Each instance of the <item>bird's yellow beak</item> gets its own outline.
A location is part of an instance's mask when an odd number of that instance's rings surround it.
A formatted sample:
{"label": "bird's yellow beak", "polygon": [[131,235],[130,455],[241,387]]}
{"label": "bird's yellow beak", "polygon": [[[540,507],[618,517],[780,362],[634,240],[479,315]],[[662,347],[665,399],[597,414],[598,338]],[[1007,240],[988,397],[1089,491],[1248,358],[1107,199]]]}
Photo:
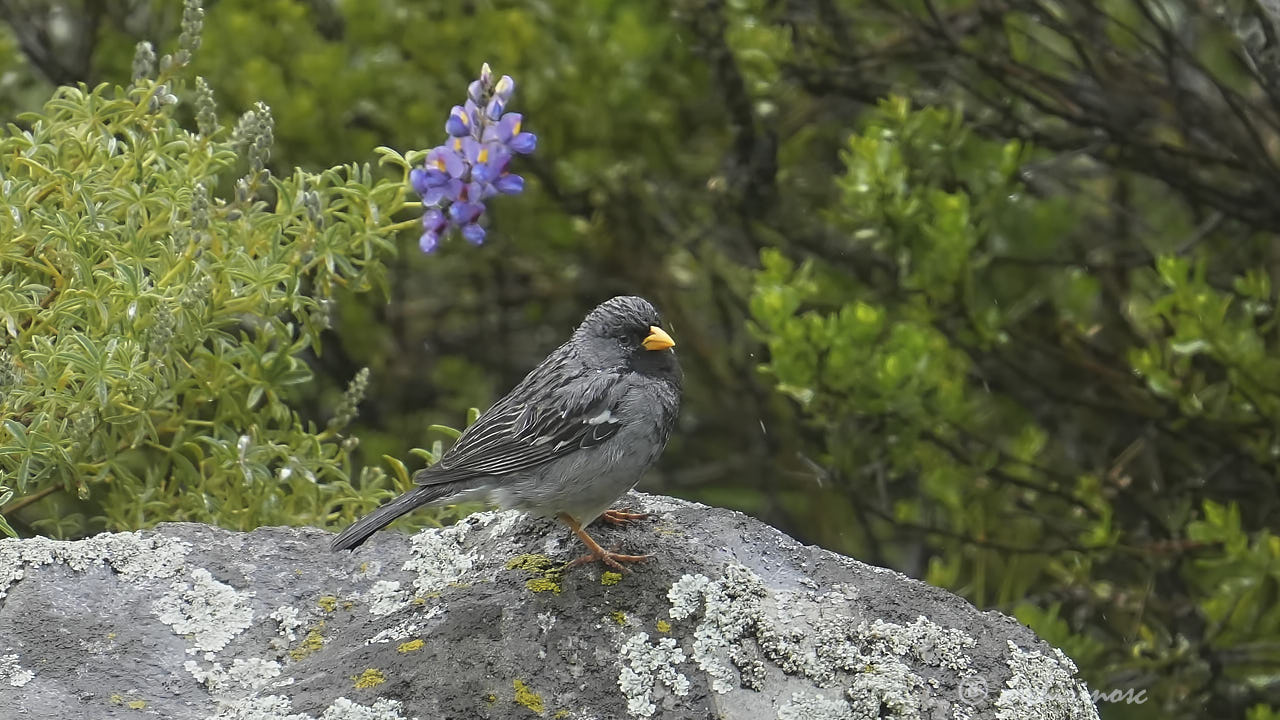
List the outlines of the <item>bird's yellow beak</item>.
{"label": "bird's yellow beak", "polygon": [[661,350],[674,347],[675,343],[671,336],[661,328],[656,326],[649,327],[650,333],[642,342],[642,346],[647,350]]}

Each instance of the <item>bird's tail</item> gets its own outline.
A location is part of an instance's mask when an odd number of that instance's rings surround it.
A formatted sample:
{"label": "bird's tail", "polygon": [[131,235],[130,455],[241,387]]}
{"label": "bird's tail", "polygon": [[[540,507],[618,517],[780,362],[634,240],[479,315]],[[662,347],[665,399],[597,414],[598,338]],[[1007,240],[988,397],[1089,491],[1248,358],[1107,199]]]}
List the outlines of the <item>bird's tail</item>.
{"label": "bird's tail", "polygon": [[332,540],[330,548],[334,551],[352,549],[365,542],[367,538],[393,521],[419,507],[453,494],[438,485],[429,485],[416,487],[374,510],[369,514],[353,523]]}

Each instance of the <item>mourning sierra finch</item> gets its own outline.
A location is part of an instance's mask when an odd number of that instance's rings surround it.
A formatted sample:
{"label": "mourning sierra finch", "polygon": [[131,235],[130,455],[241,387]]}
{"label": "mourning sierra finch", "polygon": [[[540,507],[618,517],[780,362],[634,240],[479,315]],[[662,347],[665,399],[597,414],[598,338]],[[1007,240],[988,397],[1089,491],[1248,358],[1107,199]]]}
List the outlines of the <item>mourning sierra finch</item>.
{"label": "mourning sierra finch", "polygon": [[661,453],[670,435],[680,404],[682,374],[673,350],[674,342],[662,328],[658,313],[648,301],[634,296],[618,296],[604,302],[590,312],[569,339],[529,373],[515,388],[485,411],[435,464],[414,473],[415,487],[351,525],[331,542],[334,550],[355,548],[380,528],[418,507],[482,500],[506,509],[517,509],[539,516],[558,518],[571,528],[590,551],[576,562],[597,560],[615,568],[647,557],[606,551],[582,529],[601,515],[611,522],[623,522],[638,516],[608,507],[635,484]]}

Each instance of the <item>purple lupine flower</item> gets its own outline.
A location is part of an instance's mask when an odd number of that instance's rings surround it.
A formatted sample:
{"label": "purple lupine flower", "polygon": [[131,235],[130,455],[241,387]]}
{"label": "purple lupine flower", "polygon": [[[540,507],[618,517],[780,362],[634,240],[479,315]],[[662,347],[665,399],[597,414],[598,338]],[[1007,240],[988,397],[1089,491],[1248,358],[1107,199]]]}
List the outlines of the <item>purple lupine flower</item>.
{"label": "purple lupine flower", "polygon": [[530,154],[536,149],[536,137],[533,133],[522,132],[522,115],[518,113],[506,113],[499,122],[494,125],[489,125],[485,130],[487,141],[495,142],[520,154]]}
{"label": "purple lupine flower", "polygon": [[489,101],[486,107],[485,116],[490,122],[497,122],[502,116],[505,108],[505,104],[499,97],[495,97]]}
{"label": "purple lupine flower", "polygon": [[507,175],[505,171],[512,155],[499,147],[486,154],[485,158],[473,168],[473,179],[482,183],[493,183]]}
{"label": "purple lupine flower", "polygon": [[443,201],[457,201],[462,188],[462,178],[467,172],[467,167],[457,155],[444,147],[437,147],[428,153],[423,168],[416,168],[410,172],[410,181],[414,190],[422,198],[424,206],[439,206]]}
{"label": "purple lupine flower", "polygon": [[484,210],[484,206],[478,202],[473,202],[461,201],[453,203],[449,206],[448,213],[450,221],[459,227],[472,223],[479,219]]}
{"label": "purple lupine flower", "polygon": [[448,221],[442,211],[437,208],[431,208],[424,213],[422,220],[424,231],[420,239],[420,247],[424,253],[430,253],[435,250],[443,233],[448,228]]}
{"label": "purple lupine flower", "polygon": [[414,168],[410,173],[410,182],[415,192],[421,196],[425,196],[431,189],[441,184],[448,179],[448,175],[439,170],[432,168]]}
{"label": "purple lupine flower", "polygon": [[504,112],[515,91],[515,83],[510,76],[503,75],[495,82],[487,62],[482,68],[479,78],[468,85],[467,98],[463,105],[453,107],[445,124],[448,139],[427,154],[423,167],[410,170],[409,181],[414,191],[421,197],[425,211],[420,246],[425,253],[433,252],[451,228],[457,228],[464,239],[477,246],[483,243],[487,230],[480,224],[485,214],[485,200],[500,195],[520,194],[524,187],[523,177],[508,172],[508,166],[514,154],[531,154],[536,148],[537,136],[521,130],[522,115]]}
{"label": "purple lupine flower", "polygon": [[482,244],[486,235],[486,231],[480,224],[472,223],[462,226],[461,231],[462,236],[470,243],[477,246]]}
{"label": "purple lupine flower", "polygon": [[454,106],[446,123],[446,132],[453,137],[459,137],[466,136],[470,134],[472,124],[470,115],[464,107],[460,106]]}
{"label": "purple lupine flower", "polygon": [[[446,179],[453,179],[462,180],[466,174],[467,168],[457,151],[445,144],[430,151],[425,159],[425,167],[428,171],[435,170],[443,174]],[[461,141],[455,140],[454,145]]]}
{"label": "purple lupine flower", "polygon": [[523,191],[524,182],[522,176],[511,174],[507,174],[497,180],[493,184],[496,190],[502,194],[518,194]]}
{"label": "purple lupine flower", "polygon": [[513,79],[509,76],[503,75],[494,87],[492,94],[504,102],[508,101],[514,92],[515,86]]}

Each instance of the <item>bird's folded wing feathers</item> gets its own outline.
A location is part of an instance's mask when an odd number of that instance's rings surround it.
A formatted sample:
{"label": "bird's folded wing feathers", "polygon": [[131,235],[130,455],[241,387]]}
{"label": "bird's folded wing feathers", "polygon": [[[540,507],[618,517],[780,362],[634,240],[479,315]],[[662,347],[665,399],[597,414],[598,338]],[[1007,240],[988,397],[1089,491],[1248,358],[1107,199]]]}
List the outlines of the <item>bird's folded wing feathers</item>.
{"label": "bird's folded wing feathers", "polygon": [[616,392],[616,375],[600,372],[598,376],[573,384],[573,393],[567,392],[567,386],[544,388],[545,393],[533,393],[536,400],[522,403],[509,402],[517,391],[492,407],[477,419],[436,464],[418,472],[414,479],[417,484],[429,485],[488,475],[503,475],[534,467],[580,449],[596,446],[616,433],[620,424],[614,413],[621,396]]}

